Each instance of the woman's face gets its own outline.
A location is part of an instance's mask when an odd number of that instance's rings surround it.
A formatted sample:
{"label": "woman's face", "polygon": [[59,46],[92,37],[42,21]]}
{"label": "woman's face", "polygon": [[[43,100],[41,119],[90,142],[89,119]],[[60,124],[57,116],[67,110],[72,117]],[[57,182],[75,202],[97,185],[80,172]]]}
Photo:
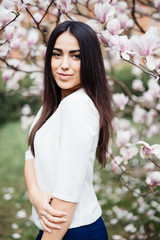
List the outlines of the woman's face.
{"label": "woman's face", "polygon": [[80,68],[81,64],[80,53],[80,49],[78,40],[70,33],[66,31],[59,36],[56,41],[53,50],[53,55],[51,61],[52,74],[57,84],[60,88],[65,90],[73,88],[79,84],[80,84]]}

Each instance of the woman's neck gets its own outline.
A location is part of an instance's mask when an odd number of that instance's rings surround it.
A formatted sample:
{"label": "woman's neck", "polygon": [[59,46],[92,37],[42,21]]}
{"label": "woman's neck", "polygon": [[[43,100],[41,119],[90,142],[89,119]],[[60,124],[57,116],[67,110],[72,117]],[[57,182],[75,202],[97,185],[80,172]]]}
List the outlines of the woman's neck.
{"label": "woman's neck", "polygon": [[79,83],[79,84],[69,89],[61,89],[61,100],[62,100],[67,96],[79,89],[81,88],[81,83]]}

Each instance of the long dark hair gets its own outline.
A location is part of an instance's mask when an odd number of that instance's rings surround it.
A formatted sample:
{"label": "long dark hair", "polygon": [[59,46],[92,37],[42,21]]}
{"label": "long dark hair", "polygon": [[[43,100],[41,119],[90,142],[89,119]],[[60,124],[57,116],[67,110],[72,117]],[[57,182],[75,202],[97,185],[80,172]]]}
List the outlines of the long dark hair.
{"label": "long dark hair", "polygon": [[46,121],[53,113],[57,108],[61,100],[61,92],[53,77],[51,67],[51,60],[52,56],[53,48],[57,39],[63,32],[68,31],[77,38],[80,47],[81,63],[81,68],[80,73],[81,83],[82,89],[83,87],[90,98],[91,98],[98,110],[100,115],[100,125],[99,138],[97,150],[96,154],[99,161],[104,167],[106,163],[106,154],[108,150],[108,144],[110,135],[111,123],[113,115],[111,104],[111,96],[106,75],[99,41],[93,29],[86,24],[82,22],[74,21],[66,21],[56,26],[52,32],[49,39],[45,58],[44,77],[43,109],[42,113],[40,118],[33,128],[30,134],[29,140],[29,144],[31,147],[32,152],[34,155],[34,147],[33,143],[36,132]]}

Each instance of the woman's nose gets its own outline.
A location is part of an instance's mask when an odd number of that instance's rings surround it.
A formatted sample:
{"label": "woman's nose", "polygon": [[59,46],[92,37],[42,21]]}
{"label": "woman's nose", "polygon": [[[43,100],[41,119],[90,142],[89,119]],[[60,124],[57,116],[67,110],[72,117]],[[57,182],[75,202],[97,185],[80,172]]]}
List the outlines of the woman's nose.
{"label": "woman's nose", "polygon": [[64,56],[62,60],[61,67],[63,70],[69,69],[69,60],[67,56]]}

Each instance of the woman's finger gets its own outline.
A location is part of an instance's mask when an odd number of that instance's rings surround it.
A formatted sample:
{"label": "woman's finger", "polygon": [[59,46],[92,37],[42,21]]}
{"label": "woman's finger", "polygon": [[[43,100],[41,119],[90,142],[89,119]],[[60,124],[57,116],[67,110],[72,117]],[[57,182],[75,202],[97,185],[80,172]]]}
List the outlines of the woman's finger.
{"label": "woman's finger", "polygon": [[47,217],[43,217],[43,219],[42,220],[44,225],[49,229],[61,229],[61,226],[60,226],[49,221],[48,221]]}
{"label": "woman's finger", "polygon": [[44,223],[42,219],[40,219],[41,226],[43,227],[44,231],[49,232],[47,233],[51,233],[51,229],[47,227]]}
{"label": "woman's finger", "polygon": [[56,210],[48,204],[46,209],[47,210],[45,211],[54,217],[63,217],[67,215],[67,213],[63,211],[60,211]]}
{"label": "woman's finger", "polygon": [[56,223],[62,223],[67,222],[67,219],[63,217],[54,217],[49,214],[47,215],[47,219],[49,222]]}

